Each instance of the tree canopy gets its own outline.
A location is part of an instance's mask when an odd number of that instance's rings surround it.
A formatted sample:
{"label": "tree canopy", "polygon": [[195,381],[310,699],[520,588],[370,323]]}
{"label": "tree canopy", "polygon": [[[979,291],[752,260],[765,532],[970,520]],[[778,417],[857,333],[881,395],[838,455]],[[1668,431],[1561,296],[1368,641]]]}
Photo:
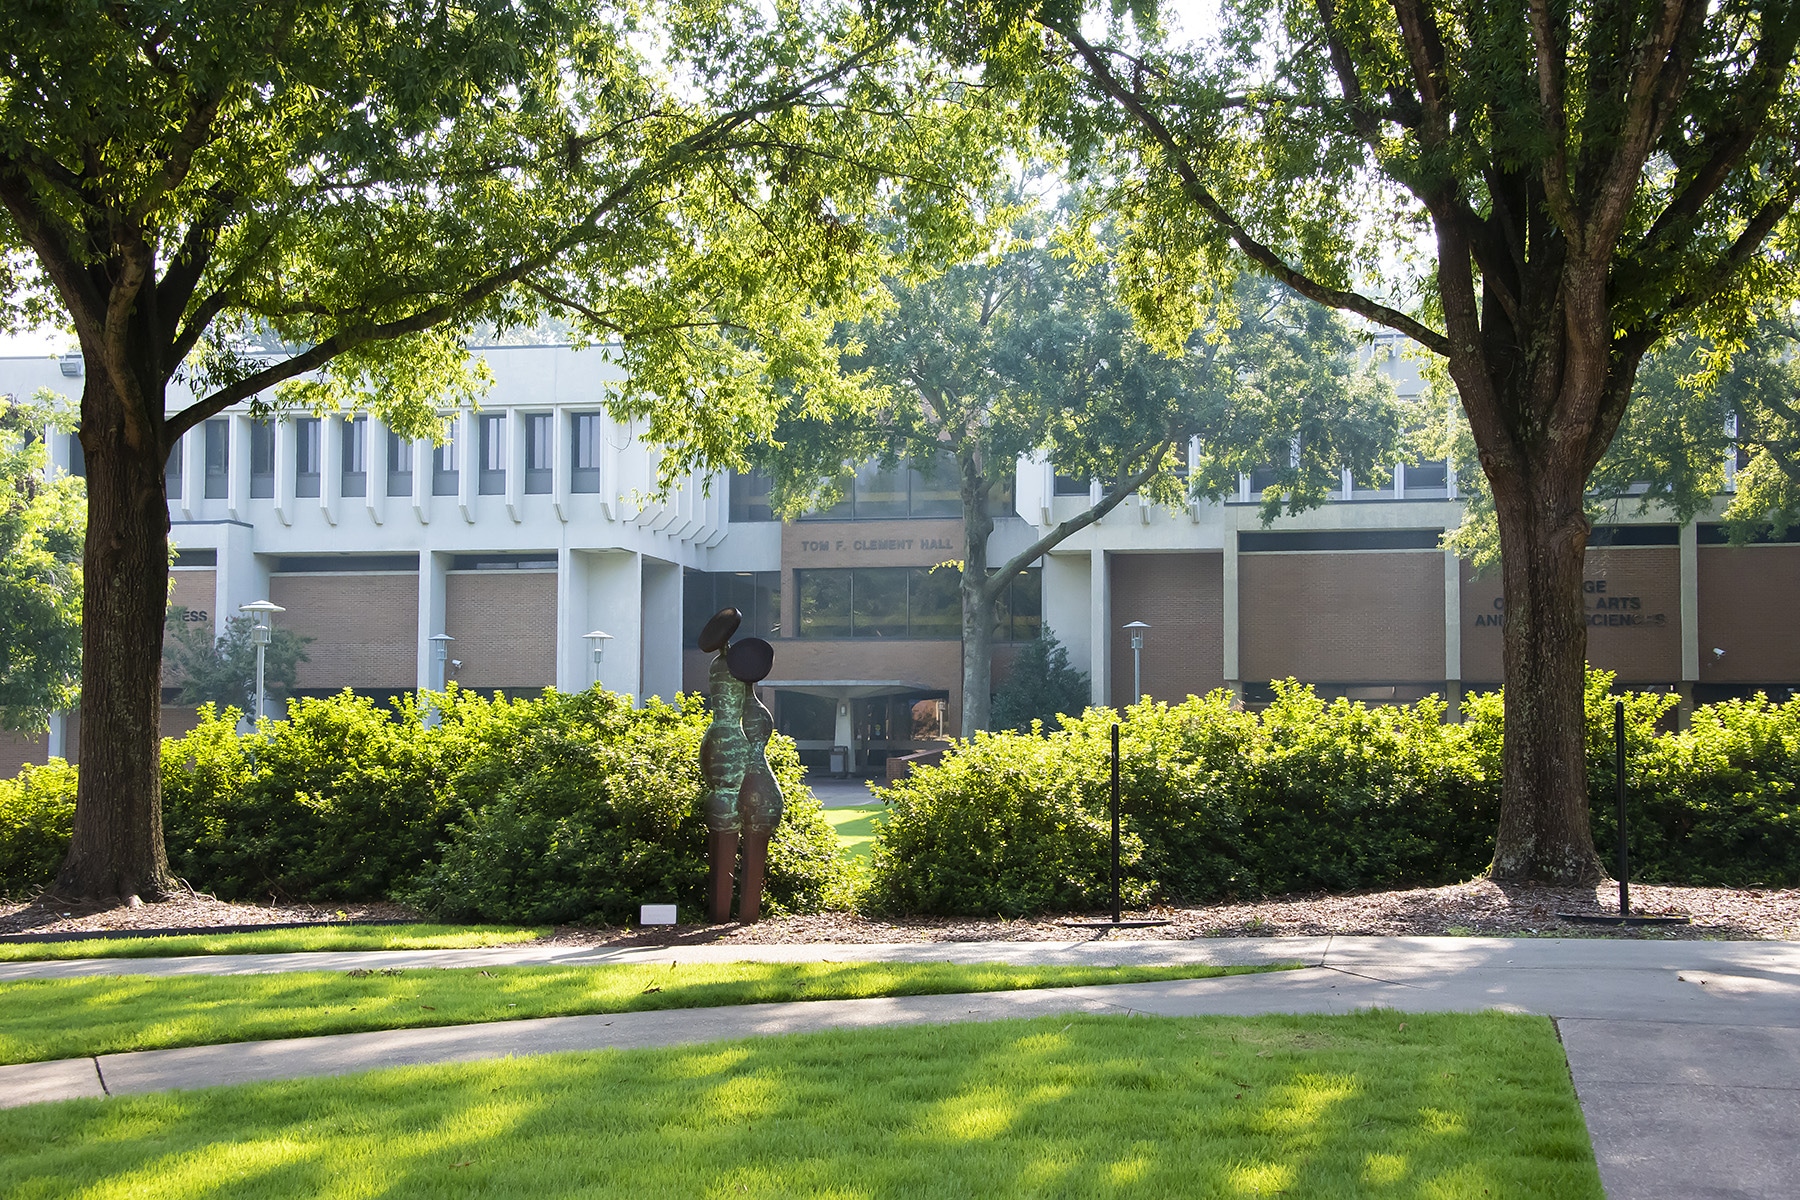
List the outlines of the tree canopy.
{"label": "tree canopy", "polygon": [[29,732],[43,731],[51,714],[71,707],[76,697],[80,662],[81,554],[85,517],[82,482],[63,474],[46,479],[43,434],[52,417],[45,405],[0,397],[0,728]]}

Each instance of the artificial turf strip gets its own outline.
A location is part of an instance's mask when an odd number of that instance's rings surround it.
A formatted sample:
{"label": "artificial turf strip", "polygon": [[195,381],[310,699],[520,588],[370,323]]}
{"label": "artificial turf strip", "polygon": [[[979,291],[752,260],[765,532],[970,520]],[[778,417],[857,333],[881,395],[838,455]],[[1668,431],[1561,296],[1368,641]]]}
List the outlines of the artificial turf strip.
{"label": "artificial turf strip", "polygon": [[32,1062],[128,1051],[391,1029],[430,1027],[530,1018],[792,1001],[979,992],[1223,976],[1281,968],[1190,965],[1167,967],[1014,966],[999,964],[898,963],[742,963],[664,964],[319,972],[215,976],[106,976],[0,983],[0,1063]]}
{"label": "artificial turf strip", "polygon": [[1161,1018],[1080,1016],[962,1025],[840,1031],[651,1050],[605,1051],[380,1071],[356,1075],[0,1110],[0,1192],[9,1197],[271,1197],[610,1196],[629,1197],[1227,1197],[1601,1200],[1601,1184],[1560,1046],[1547,1019],[1498,1013],[1409,1015],[1379,1010],[1346,1016]]}
{"label": "artificial turf strip", "polygon": [[549,927],[420,924],[380,926],[346,924],[257,932],[98,939],[56,942],[0,943],[0,961],[26,961],[108,957],[144,957],[320,951],[462,949],[523,944],[548,936]]}

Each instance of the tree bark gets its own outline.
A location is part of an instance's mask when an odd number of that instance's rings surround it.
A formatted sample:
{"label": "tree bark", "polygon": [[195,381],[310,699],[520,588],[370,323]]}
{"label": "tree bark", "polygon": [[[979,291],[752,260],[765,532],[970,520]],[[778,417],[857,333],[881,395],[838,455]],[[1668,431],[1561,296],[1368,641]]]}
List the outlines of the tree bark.
{"label": "tree bark", "polygon": [[1494,489],[1501,543],[1505,614],[1503,627],[1504,715],[1502,806],[1490,876],[1497,881],[1534,881],[1570,885],[1592,884],[1606,876],[1593,845],[1586,784],[1585,719],[1586,616],[1583,589],[1584,559],[1589,530],[1580,495],[1586,475]]}
{"label": "tree bark", "polygon": [[[81,439],[86,458],[88,518],[85,546],[81,717],[82,747],[72,845],[54,885],[56,894],[73,899],[162,898],[174,887],[164,843],[160,786],[161,649],[167,603],[169,524],[161,454],[133,441],[155,436],[161,420],[126,422],[126,399],[117,394],[109,372],[90,356],[83,397]],[[159,386],[150,393],[159,406],[163,392]]]}

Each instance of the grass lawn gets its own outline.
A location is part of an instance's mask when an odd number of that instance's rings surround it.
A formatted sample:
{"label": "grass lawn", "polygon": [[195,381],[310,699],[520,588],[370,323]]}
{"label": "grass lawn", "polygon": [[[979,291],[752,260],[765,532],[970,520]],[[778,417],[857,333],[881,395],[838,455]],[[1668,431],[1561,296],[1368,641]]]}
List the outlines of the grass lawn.
{"label": "grass lawn", "polygon": [[852,807],[828,808],[823,810],[824,817],[833,827],[839,840],[840,855],[854,860],[867,858],[870,852],[875,831],[877,816],[885,812],[885,804],[874,803]]}
{"label": "grass lawn", "polygon": [[559,966],[479,969],[390,969],[370,973],[320,972],[217,976],[110,976],[0,983],[0,1063],[18,1063],[135,1050],[386,1029],[411,1028],[542,1017],[786,1001],[990,991],[1244,974],[1260,968],[1180,967],[1018,967],[998,964],[900,963],[741,963],[716,964]]}
{"label": "grass lawn", "polygon": [[440,925],[423,923],[391,926],[323,925],[318,927],[260,932],[96,939],[42,943],[0,943],[0,961],[25,961],[107,957],[154,957],[186,955],[371,950],[459,949],[521,944],[539,940],[551,931],[546,927]]}
{"label": "grass lawn", "polygon": [[1560,1047],[1548,1019],[1495,1013],[1416,1015],[1379,1011],[1347,1016],[1164,1019],[1082,1016],[969,1025],[844,1031],[654,1050],[612,1051],[381,1071],[362,1075],[0,1110],[0,1195],[28,1198],[160,1197],[662,1197],[1228,1197],[1602,1200],[1601,1183]]}

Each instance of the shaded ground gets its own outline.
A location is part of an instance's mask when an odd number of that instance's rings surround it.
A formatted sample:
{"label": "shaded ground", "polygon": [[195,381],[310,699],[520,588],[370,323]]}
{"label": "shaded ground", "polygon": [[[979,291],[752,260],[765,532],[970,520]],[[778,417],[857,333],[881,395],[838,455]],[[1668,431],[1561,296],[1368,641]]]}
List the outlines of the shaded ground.
{"label": "shaded ground", "polygon": [[[1104,935],[1145,939],[1338,934],[1393,935],[1581,936],[1800,940],[1800,889],[1689,888],[1633,885],[1633,912],[1687,914],[1693,924],[1643,931],[1581,925],[1557,919],[1557,911],[1612,912],[1616,905],[1616,886],[1579,889],[1497,885],[1481,880],[1459,885],[1345,895],[1292,896],[1194,908],[1162,908],[1145,914],[1169,920],[1170,925]],[[848,913],[826,913],[767,920],[756,925],[683,925],[652,930],[560,927],[554,940],[561,943],[647,945],[717,943],[759,944],[825,941],[863,943],[995,940],[1068,940],[1094,935],[1047,918],[1015,920],[955,918],[875,919]],[[139,908],[82,908],[36,903],[0,905],[0,933],[88,931],[335,921],[421,919],[417,912],[397,904],[255,906],[192,895]]]}

